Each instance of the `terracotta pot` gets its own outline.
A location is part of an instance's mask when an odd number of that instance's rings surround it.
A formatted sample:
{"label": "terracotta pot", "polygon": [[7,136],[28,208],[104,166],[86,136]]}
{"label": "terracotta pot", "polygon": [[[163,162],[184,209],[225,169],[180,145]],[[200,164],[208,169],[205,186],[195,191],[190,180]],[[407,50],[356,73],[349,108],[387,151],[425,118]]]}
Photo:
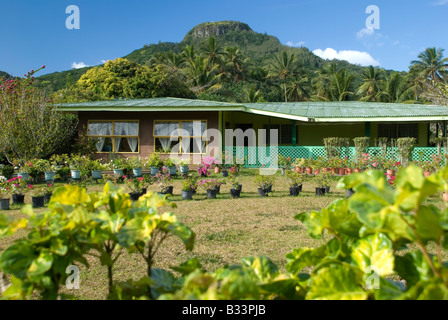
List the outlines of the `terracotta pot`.
{"label": "terracotta pot", "polygon": [[333,174],[337,174],[339,170],[338,168],[331,168],[331,170]]}
{"label": "terracotta pot", "polygon": [[431,172],[429,171],[424,171],[424,176],[426,177],[430,176]]}
{"label": "terracotta pot", "polygon": [[314,174],[318,175],[320,172],[320,170],[318,169],[316,170],[315,170]]}
{"label": "terracotta pot", "polygon": [[395,176],[395,170],[389,169],[385,172],[387,172],[387,175],[391,176]]}
{"label": "terracotta pot", "polygon": [[443,192],[443,197],[442,197],[444,202],[448,202],[448,192]]}
{"label": "terracotta pot", "polygon": [[346,170],[344,168],[340,168],[339,171],[339,175],[346,175]]}
{"label": "terracotta pot", "polygon": [[301,173],[304,174],[306,173],[306,168],[304,167],[301,168]]}
{"label": "terracotta pot", "polygon": [[300,172],[302,171],[300,167],[295,167],[295,172],[299,173]]}
{"label": "terracotta pot", "polygon": [[347,168],[346,171],[347,175],[349,175],[353,173],[353,169],[349,168]]}
{"label": "terracotta pot", "polygon": [[220,168],[219,167],[215,167],[214,170],[214,171],[216,174],[220,173]]}
{"label": "terracotta pot", "polygon": [[355,174],[356,173],[360,173],[361,171],[361,169],[354,169]]}
{"label": "terracotta pot", "polygon": [[311,168],[313,167],[307,167],[306,170],[307,175],[308,174],[312,174],[313,169]]}

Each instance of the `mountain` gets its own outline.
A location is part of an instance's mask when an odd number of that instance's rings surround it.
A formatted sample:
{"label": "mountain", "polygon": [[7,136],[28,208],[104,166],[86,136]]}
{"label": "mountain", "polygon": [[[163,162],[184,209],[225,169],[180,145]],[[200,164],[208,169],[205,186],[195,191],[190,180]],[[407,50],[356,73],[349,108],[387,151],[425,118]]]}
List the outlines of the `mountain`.
{"label": "mountain", "polygon": [[[304,47],[298,48],[294,48],[282,45],[278,39],[273,36],[256,32],[251,29],[249,25],[236,21],[222,21],[220,22],[208,22],[200,24],[191,29],[180,43],[168,42],[160,42],[157,44],[146,45],[142,48],[134,51],[123,58],[139,63],[143,65],[149,62],[154,55],[171,51],[178,53],[187,45],[193,45],[197,48],[201,47],[206,38],[214,35],[220,47],[233,46],[237,46],[250,60],[255,66],[262,66],[267,64],[270,59],[276,54],[284,50],[290,50],[295,52],[298,58],[298,62],[304,66],[308,71],[314,71],[320,68],[328,62],[313,54],[309,49]],[[85,72],[92,67],[75,69],[43,75],[37,78],[38,84],[47,88],[51,91],[56,91],[64,88],[69,84],[75,83]],[[350,71],[359,72],[362,67],[343,61],[336,61],[338,65],[346,68]]]}
{"label": "mountain", "polygon": [[3,77],[7,78],[11,78],[12,76],[9,74],[3,71],[0,71],[0,78],[4,78]]}

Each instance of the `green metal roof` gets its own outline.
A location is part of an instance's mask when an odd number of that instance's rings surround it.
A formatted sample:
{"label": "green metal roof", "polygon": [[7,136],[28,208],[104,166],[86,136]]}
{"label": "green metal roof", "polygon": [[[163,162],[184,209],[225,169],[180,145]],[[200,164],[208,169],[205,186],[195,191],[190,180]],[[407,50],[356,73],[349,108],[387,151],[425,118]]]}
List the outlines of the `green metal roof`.
{"label": "green metal roof", "polygon": [[444,106],[407,104],[389,103],[357,102],[298,102],[296,103],[259,103],[245,104],[251,113],[255,113],[268,115],[275,114],[282,117],[306,121],[324,122],[357,121],[378,121],[406,119],[402,121],[423,120],[448,120],[448,108]]}
{"label": "green metal roof", "polygon": [[306,122],[338,122],[393,121],[433,121],[448,120],[448,108],[444,106],[386,103],[360,102],[323,102],[259,103],[246,103],[242,104],[200,100],[173,98],[152,98],[153,99],[117,100],[64,104],[60,108],[65,111],[239,111]]}
{"label": "green metal roof", "polygon": [[128,99],[112,100],[88,102],[63,104],[59,107],[65,111],[176,111],[180,110],[193,111],[202,111],[207,110],[214,111],[234,109],[244,111],[244,105],[212,101],[211,101],[175,98],[152,98],[150,99]]}

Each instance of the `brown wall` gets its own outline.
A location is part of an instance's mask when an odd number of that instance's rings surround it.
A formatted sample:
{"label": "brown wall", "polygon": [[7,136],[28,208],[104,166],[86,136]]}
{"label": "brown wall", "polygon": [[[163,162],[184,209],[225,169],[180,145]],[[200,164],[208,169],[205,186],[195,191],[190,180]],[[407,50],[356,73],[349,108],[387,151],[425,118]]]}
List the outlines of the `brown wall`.
{"label": "brown wall", "polygon": [[[88,120],[139,120],[139,129],[140,143],[139,154],[133,153],[123,153],[122,155],[126,157],[135,156],[148,157],[154,150],[154,143],[153,130],[154,120],[207,120],[207,129],[214,128],[219,129],[219,112],[203,112],[199,111],[185,112],[105,112],[78,112],[79,121],[78,132],[80,136],[85,135],[87,131]],[[108,153],[99,153],[100,156]]]}

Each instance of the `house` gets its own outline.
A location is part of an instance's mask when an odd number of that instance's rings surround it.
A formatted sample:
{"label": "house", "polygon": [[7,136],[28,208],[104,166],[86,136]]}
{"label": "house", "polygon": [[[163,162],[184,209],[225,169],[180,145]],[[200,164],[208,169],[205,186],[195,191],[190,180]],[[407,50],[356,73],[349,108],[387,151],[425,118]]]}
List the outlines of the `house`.
{"label": "house", "polygon": [[[280,147],[318,147],[323,145],[323,139],[327,137],[345,137],[352,138],[366,136],[376,139],[382,137],[392,138],[413,137],[417,138],[417,147],[429,147],[430,123],[443,123],[443,135],[446,136],[446,122],[448,118],[448,108],[443,106],[395,104],[364,102],[304,102],[282,103],[231,103],[173,98],[154,98],[138,100],[117,100],[64,104],[60,108],[64,111],[77,113],[79,118],[79,134],[98,139],[97,145],[98,153],[117,152],[127,157],[137,155],[145,158],[155,151],[170,149],[179,144],[179,153],[191,154],[193,149],[202,154],[207,153],[208,141],[202,141],[193,148],[189,149],[183,146],[198,144],[195,139],[204,135],[206,129],[218,129],[221,133],[225,129],[253,129],[257,132],[261,129],[278,129],[279,138],[278,142]],[[186,130],[178,141],[170,141],[170,133],[179,128]]]}

